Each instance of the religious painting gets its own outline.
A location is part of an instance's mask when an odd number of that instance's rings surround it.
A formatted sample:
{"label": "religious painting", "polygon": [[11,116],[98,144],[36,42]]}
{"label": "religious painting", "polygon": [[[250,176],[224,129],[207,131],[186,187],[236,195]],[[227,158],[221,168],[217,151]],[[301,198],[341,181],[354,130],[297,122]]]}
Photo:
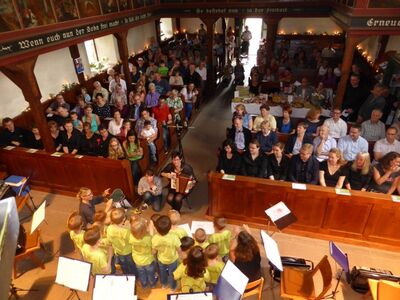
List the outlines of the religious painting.
{"label": "religious painting", "polygon": [[114,13],[114,12],[118,12],[118,9],[117,0],[100,0],[100,1],[102,8],[103,14]]}
{"label": "religious painting", "polygon": [[134,0],[134,8],[139,8],[144,7],[144,1],[146,0]]}
{"label": "religious painting", "polygon": [[13,4],[11,0],[0,0],[0,32],[10,31],[14,30],[21,29],[20,24],[17,17]]}
{"label": "religious painting", "polygon": [[380,0],[370,0],[369,3],[369,7],[372,8],[400,8],[400,0],[384,0],[386,1]]}
{"label": "religious painting", "polygon": [[45,25],[55,23],[55,17],[51,5],[50,0],[17,0],[18,7],[22,20],[24,28],[34,27],[40,25]]}
{"label": "religious painting", "polygon": [[61,22],[71,20],[79,18],[78,17],[77,7],[75,5],[75,1],[73,0],[53,0],[58,21]]}
{"label": "religious painting", "polygon": [[77,2],[79,11],[81,18],[86,17],[96,16],[101,14],[100,8],[98,0],[78,0]]}
{"label": "religious painting", "polygon": [[132,8],[132,3],[131,1],[133,0],[119,0],[119,7],[120,11],[122,11],[127,10]]}

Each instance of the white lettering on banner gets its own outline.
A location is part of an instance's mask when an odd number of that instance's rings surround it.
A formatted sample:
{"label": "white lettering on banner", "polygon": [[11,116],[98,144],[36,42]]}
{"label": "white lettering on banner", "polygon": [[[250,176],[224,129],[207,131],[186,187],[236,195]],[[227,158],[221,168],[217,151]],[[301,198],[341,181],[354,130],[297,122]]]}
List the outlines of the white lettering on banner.
{"label": "white lettering on banner", "polygon": [[379,19],[370,18],[366,23],[368,27],[400,27],[400,20],[394,19],[385,20]]}
{"label": "white lettering on banner", "polygon": [[19,41],[18,44],[21,50],[22,49],[28,49],[30,48],[39,46],[44,45],[44,42],[42,38],[37,38],[39,39],[30,40],[26,39],[26,40]]}

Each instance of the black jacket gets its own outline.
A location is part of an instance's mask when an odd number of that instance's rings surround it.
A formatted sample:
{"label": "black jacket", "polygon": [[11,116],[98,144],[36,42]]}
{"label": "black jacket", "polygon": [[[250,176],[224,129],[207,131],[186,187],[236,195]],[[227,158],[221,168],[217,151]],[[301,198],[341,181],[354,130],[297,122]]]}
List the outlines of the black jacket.
{"label": "black jacket", "polygon": [[245,176],[257,177],[262,178],[267,178],[268,174],[268,163],[267,159],[265,155],[261,153],[260,154],[255,160],[252,159],[251,154],[248,152],[242,156],[241,168],[240,171],[240,175]]}
{"label": "black jacket", "polygon": [[[288,179],[292,182],[306,183],[309,184],[319,184],[319,163],[317,159],[312,155],[306,163],[301,160],[299,155],[294,155],[291,159],[289,167]],[[302,171],[302,167],[305,163],[304,173]]]}
{"label": "black jacket", "polygon": [[272,175],[272,177],[273,175],[275,180],[283,180],[283,181],[287,180],[290,160],[287,156],[283,154],[282,157],[281,162],[279,165],[274,154],[270,154],[268,157],[268,177]]}
{"label": "black jacket", "polygon": [[[252,139],[252,135],[250,130],[244,127],[243,126],[243,131],[245,143],[245,150],[247,150],[251,139]],[[233,127],[229,129],[228,132],[227,138],[228,138],[235,142],[235,137],[236,129],[237,128]]]}

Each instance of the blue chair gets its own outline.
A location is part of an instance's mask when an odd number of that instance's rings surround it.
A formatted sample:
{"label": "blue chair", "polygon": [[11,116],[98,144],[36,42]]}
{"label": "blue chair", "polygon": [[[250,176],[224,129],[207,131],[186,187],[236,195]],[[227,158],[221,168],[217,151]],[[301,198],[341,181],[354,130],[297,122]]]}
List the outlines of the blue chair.
{"label": "blue chair", "polygon": [[11,175],[5,179],[5,183],[11,186],[12,190],[16,193],[17,197],[29,197],[29,198],[34,209],[36,210],[37,208],[30,193],[30,188],[29,183],[30,177],[27,177],[15,175]]}

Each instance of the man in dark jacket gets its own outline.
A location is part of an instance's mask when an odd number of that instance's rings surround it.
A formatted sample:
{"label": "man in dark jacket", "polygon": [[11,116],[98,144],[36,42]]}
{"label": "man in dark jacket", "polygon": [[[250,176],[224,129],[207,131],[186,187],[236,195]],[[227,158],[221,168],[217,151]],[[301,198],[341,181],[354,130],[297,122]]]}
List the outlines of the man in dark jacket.
{"label": "man in dark jacket", "polygon": [[295,155],[291,158],[288,177],[289,181],[293,182],[311,184],[318,184],[319,180],[319,163],[317,159],[312,155],[313,151],[313,146],[310,144],[304,144],[301,148],[299,154]]}
{"label": "man in dark jacket", "polygon": [[242,153],[247,150],[249,143],[251,139],[251,131],[243,126],[243,121],[241,116],[236,116],[233,121],[233,125],[231,129],[229,129],[227,138],[228,138],[234,141],[236,147],[239,153]]}

